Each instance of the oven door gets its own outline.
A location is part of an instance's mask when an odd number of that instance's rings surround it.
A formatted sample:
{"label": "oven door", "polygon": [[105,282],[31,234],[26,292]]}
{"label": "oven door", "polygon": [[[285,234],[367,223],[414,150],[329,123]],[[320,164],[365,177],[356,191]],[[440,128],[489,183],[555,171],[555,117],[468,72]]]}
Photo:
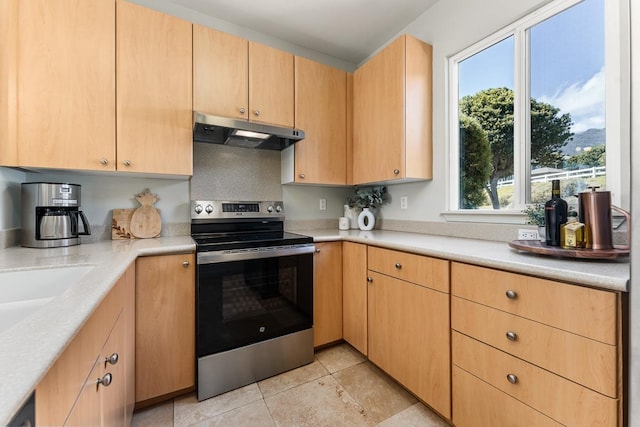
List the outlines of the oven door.
{"label": "oven door", "polygon": [[312,244],[275,248],[265,248],[215,252],[202,252],[198,254],[197,285],[197,356],[202,357],[311,328],[313,323],[313,253],[315,248]]}

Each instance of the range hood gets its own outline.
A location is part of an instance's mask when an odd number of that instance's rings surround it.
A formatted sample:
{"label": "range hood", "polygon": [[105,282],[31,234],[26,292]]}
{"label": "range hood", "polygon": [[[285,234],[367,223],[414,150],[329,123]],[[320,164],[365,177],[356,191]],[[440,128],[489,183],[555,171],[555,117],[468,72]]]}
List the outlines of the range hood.
{"label": "range hood", "polygon": [[304,139],[304,131],[299,129],[285,128],[235,119],[220,117],[194,111],[193,141],[228,145],[238,147],[278,150],[282,150],[300,140]]}

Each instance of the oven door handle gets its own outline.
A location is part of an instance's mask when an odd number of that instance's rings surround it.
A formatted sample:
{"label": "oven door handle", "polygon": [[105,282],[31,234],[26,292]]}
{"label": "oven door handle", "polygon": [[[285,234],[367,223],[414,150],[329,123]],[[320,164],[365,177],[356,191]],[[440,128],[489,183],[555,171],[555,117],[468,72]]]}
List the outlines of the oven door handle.
{"label": "oven door handle", "polygon": [[315,252],[315,245],[311,244],[306,244],[302,245],[295,245],[279,247],[274,247],[258,248],[245,250],[223,251],[217,251],[201,252],[197,254],[197,263],[201,265],[219,263],[251,260],[300,255],[307,254],[311,254]]}

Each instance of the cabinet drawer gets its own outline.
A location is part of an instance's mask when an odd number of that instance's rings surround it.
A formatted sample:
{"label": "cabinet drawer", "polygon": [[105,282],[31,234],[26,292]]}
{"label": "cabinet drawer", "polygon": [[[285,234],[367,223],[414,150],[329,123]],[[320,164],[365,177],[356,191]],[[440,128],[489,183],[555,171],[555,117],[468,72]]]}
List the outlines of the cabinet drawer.
{"label": "cabinet drawer", "polygon": [[369,246],[368,249],[368,269],[403,280],[434,289],[443,292],[449,293],[449,262],[444,260],[392,250]]}
{"label": "cabinet drawer", "polygon": [[[505,311],[558,328],[613,345],[617,343],[617,317],[618,293],[599,290],[486,268],[453,262],[451,268],[451,294]],[[508,290],[510,294],[511,298],[507,296]]]}
{"label": "cabinet drawer", "polygon": [[540,427],[561,425],[550,418],[535,410],[503,392],[482,381],[454,364],[452,372],[453,386],[453,424],[458,427],[479,426]]}
{"label": "cabinet drawer", "polygon": [[[456,330],[555,373],[593,389],[610,397],[618,398],[617,379],[617,347],[605,344],[485,306],[455,297],[451,297],[452,329]],[[515,339],[511,340],[507,337],[507,333],[515,333]]]}
{"label": "cabinet drawer", "polygon": [[[596,425],[601,426],[612,426],[617,425],[618,400],[603,395],[489,346],[467,336],[454,331],[452,335],[452,347],[453,363],[484,381],[565,425],[580,426]],[[510,382],[506,375],[515,375],[512,379],[515,383]]]}

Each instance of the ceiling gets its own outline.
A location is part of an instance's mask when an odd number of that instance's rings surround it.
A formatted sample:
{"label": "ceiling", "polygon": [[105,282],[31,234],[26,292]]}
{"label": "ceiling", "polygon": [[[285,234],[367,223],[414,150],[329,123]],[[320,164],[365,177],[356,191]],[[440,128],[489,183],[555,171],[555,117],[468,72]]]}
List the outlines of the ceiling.
{"label": "ceiling", "polygon": [[170,2],[234,24],[249,28],[253,30],[357,65],[439,0],[169,0]]}

